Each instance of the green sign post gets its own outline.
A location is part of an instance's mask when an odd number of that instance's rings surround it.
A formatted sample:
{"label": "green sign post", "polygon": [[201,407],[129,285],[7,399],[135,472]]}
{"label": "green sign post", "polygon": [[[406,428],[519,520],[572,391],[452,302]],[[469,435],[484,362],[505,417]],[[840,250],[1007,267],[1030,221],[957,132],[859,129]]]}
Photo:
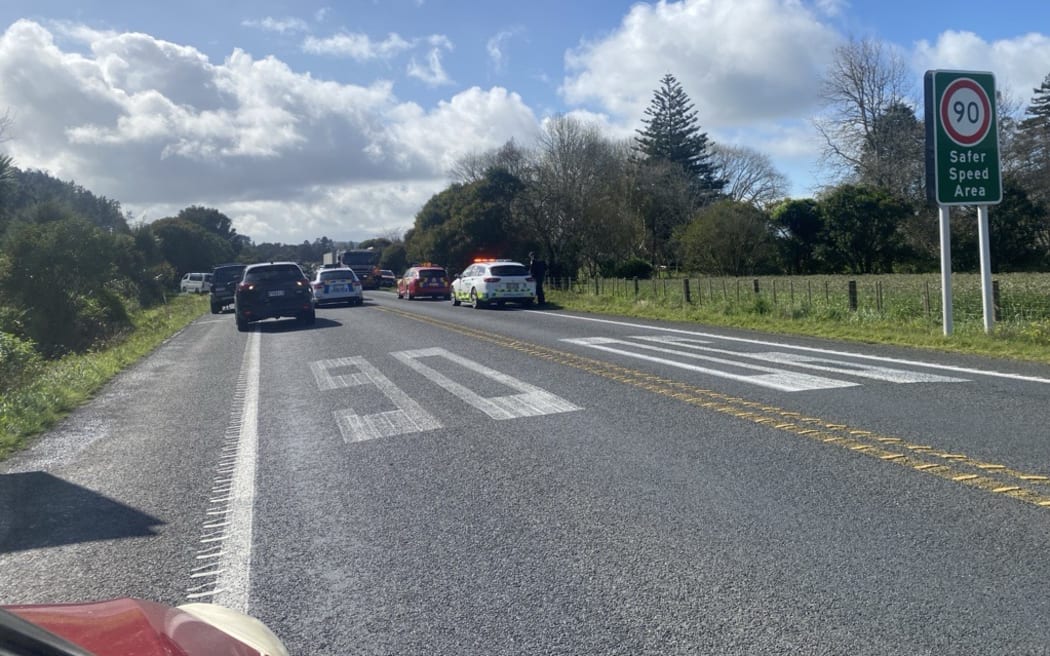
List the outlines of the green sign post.
{"label": "green sign post", "polygon": [[988,207],[1002,201],[1002,187],[999,157],[995,85],[994,75],[986,72],[930,70],[924,76],[926,147],[926,185],[928,198],[939,205],[942,282],[942,308],[944,315],[944,335],[952,335],[951,257],[950,238],[950,207],[954,205],[977,205],[984,326],[987,333],[992,332],[994,312],[992,293]]}
{"label": "green sign post", "polygon": [[927,191],[930,200],[940,205],[983,205],[1000,203],[1002,191],[995,98],[995,81],[992,73],[961,71],[927,71],[924,79],[926,143]]}

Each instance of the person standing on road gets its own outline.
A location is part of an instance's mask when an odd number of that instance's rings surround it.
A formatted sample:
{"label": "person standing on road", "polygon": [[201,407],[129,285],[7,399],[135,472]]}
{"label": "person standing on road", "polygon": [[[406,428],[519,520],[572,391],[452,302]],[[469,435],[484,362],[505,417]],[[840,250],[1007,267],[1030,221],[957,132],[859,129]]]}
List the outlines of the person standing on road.
{"label": "person standing on road", "polygon": [[535,282],[537,303],[541,305],[545,304],[545,297],[543,287],[544,278],[546,273],[546,265],[544,261],[536,257],[535,252],[529,252],[530,263],[529,268],[530,275],[534,278]]}

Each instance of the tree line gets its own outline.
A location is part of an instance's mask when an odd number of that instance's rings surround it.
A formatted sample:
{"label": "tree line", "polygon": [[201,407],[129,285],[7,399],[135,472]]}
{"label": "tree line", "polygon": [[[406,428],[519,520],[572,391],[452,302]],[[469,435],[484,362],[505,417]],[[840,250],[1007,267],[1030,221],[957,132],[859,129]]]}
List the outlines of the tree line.
{"label": "tree line", "polygon": [[[645,276],[663,267],[710,275],[933,272],[940,266],[937,210],[927,202],[924,175],[925,130],[916,99],[909,97],[910,71],[901,58],[874,40],[852,41],[840,47],[821,87],[823,110],[814,124],[823,143],[825,168],[834,181],[811,198],[787,198],[787,181],[765,155],[745,147],[715,143],[700,129],[697,110],[673,75],[663,76],[632,140],[606,138],[598,126],[566,115],[548,118],[536,143],[524,145],[511,141],[494,150],[465,157],[451,170],[452,183],[425,203],[404,238],[408,259],[438,261],[457,270],[476,256],[522,257],[533,249],[543,253],[554,276]],[[995,271],[1045,270],[1050,264],[1050,74],[1019,118],[1016,103],[1002,96],[998,103],[1004,197],[990,214],[992,263]],[[979,265],[975,208],[955,208],[952,219],[952,257],[956,270],[974,270]]]}

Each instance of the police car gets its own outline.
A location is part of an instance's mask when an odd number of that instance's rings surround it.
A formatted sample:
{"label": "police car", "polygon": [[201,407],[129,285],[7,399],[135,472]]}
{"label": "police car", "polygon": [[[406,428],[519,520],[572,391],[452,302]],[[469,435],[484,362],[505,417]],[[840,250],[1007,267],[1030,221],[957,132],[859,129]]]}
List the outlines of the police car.
{"label": "police car", "polygon": [[524,264],[510,260],[476,260],[453,280],[451,288],[451,301],[456,307],[465,302],[477,309],[490,304],[503,305],[507,302],[516,302],[528,307],[535,301],[535,281]]}

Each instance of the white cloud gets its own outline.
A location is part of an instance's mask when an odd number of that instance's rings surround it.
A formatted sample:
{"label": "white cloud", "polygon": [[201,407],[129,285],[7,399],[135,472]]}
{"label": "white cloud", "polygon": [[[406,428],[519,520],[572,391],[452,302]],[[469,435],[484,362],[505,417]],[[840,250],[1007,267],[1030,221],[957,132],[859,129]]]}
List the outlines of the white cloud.
{"label": "white cloud", "polygon": [[437,47],[433,47],[427,54],[423,64],[419,64],[414,56],[407,66],[406,73],[411,77],[417,78],[429,86],[437,86],[450,84],[451,80],[448,76],[442,65],[441,58],[441,49]]}
{"label": "white cloud", "polygon": [[[512,138],[527,144],[535,135],[537,120],[519,96],[502,89],[468,89],[429,109],[396,99],[391,82],[377,81],[365,86],[326,81],[294,70],[274,57],[257,59],[239,49],[215,63],[196,50],[143,35],[77,30],[89,43],[86,54],[62,51],[47,28],[23,19],[0,34],[0,107],[10,107],[14,122],[5,145],[19,167],[44,169],[63,179],[73,179],[94,192],[117,200],[138,215],[156,219],[197,203],[226,211],[240,231],[259,241],[299,242],[325,234],[334,239],[361,239],[410,226],[414,214],[431,194],[441,189],[446,171],[462,154],[494,148]],[[440,49],[444,37],[434,37],[430,44]]]}
{"label": "white cloud", "polygon": [[490,60],[495,70],[502,71],[506,63],[507,57],[505,52],[506,44],[510,39],[521,31],[519,27],[511,30],[504,30],[499,32],[493,36],[487,41],[486,48]]}
{"label": "white cloud", "polygon": [[305,52],[312,54],[349,57],[358,61],[363,61],[375,59],[388,59],[415,47],[414,43],[406,40],[396,33],[391,33],[383,41],[373,41],[367,34],[343,32],[326,38],[308,37],[304,40],[302,47]]}
{"label": "white cloud", "polygon": [[301,19],[292,17],[276,18],[270,17],[266,17],[260,20],[249,19],[242,21],[242,26],[249,27],[282,34],[291,33],[306,32],[310,29],[308,24]]}
{"label": "white cloud", "polygon": [[617,30],[602,39],[585,43],[565,55],[568,74],[560,90],[569,103],[594,103],[614,114],[638,121],[664,74],[673,73],[696,106],[703,128],[715,128],[800,117],[809,114],[817,104],[818,79],[840,38],[831,28],[821,23],[811,10],[796,0],[687,0],[633,5]]}
{"label": "white cloud", "polygon": [[319,9],[314,13],[314,19],[318,24],[326,22],[327,17],[331,10],[331,8],[326,6]]}
{"label": "white cloud", "polygon": [[1033,89],[1040,85],[1050,70],[1050,37],[1035,32],[1008,39],[1003,39],[989,42],[971,32],[946,31],[940,35],[934,44],[924,40],[915,44],[913,62],[917,76],[926,70],[945,69],[990,71],[995,74],[997,88],[1015,96],[1026,105],[1030,102]]}

